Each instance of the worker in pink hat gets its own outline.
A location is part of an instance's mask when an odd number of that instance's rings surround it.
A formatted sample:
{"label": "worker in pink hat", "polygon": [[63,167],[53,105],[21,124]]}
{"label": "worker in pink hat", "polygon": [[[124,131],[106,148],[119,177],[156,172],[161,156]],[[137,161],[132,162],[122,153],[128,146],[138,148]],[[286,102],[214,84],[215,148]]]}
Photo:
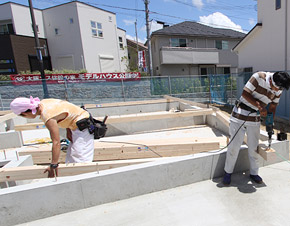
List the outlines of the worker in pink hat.
{"label": "worker in pink hat", "polygon": [[58,99],[44,99],[40,101],[39,97],[34,98],[32,97],[28,98],[20,97],[13,100],[10,105],[11,110],[17,115],[34,120],[38,115],[47,128],[49,130],[52,142],[52,160],[50,166],[44,171],[48,173],[48,177],[53,177],[57,174],[58,162],[60,154],[61,146],[59,131],[59,128],[66,128],[67,132],[67,137],[70,142],[67,150],[66,163],[87,162],[92,162],[94,154],[94,135],[88,132],[88,128],[90,117],[89,112],[69,102]]}

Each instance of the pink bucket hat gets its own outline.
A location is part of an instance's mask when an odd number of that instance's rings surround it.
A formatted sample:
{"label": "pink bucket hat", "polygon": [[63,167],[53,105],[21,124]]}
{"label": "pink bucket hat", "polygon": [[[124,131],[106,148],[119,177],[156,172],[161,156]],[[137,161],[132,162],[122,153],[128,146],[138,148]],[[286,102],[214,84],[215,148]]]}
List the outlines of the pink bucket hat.
{"label": "pink bucket hat", "polygon": [[34,98],[31,95],[29,100],[29,98],[20,97],[15,99],[10,103],[10,107],[13,112],[17,115],[18,115],[28,110],[32,110],[32,114],[36,114],[37,110],[36,109],[38,106],[40,102],[40,100],[38,97]]}

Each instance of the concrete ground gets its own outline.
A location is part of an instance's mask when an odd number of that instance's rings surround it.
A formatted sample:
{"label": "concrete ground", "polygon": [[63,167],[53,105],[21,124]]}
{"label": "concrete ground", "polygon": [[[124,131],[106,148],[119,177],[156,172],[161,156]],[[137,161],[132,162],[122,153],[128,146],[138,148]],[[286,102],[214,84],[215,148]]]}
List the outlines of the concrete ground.
{"label": "concrete ground", "polygon": [[76,225],[128,226],[200,226],[214,225],[249,226],[255,226],[259,225],[268,226],[280,226],[290,225],[290,163],[285,161],[276,164],[260,168],[260,174],[264,180],[264,184],[258,185],[249,180],[248,173],[232,175],[232,182],[231,186],[226,187],[222,185],[221,178],[196,183],[184,186],[132,198],[76,211],[47,218],[28,223],[22,224],[27,226]]}

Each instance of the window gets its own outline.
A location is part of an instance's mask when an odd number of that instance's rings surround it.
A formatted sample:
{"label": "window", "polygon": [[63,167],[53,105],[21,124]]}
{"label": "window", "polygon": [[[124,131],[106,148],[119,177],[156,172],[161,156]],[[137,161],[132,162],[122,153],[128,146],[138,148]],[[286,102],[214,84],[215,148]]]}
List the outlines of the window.
{"label": "window", "polygon": [[281,8],[281,0],[276,0],[276,5],[275,3],[276,9],[277,10]]}
{"label": "window", "polygon": [[8,74],[15,73],[15,69],[13,64],[13,60],[11,59],[0,59],[0,73],[4,74]]}
{"label": "window", "polygon": [[217,67],[216,69],[216,73],[219,74],[230,74],[230,67]]}
{"label": "window", "polygon": [[216,40],[216,48],[219,49],[225,50],[228,49],[228,41]]}
{"label": "window", "polygon": [[102,24],[94,21],[91,21],[91,31],[93,36],[96,37],[103,37],[103,35]]}
{"label": "window", "polygon": [[112,17],[111,16],[107,17],[109,18],[109,22],[112,22]]}
{"label": "window", "polygon": [[55,35],[59,35],[59,29],[57,28],[53,29],[55,30]]}
{"label": "window", "polygon": [[11,59],[2,59],[1,61],[0,59],[0,64],[8,64],[13,63],[13,60]]}
{"label": "window", "polygon": [[15,69],[13,68],[5,69],[1,69],[0,67],[0,73],[11,73],[15,72]]}
{"label": "window", "polygon": [[124,45],[123,47],[123,41],[122,37],[119,36],[119,43],[120,49],[123,49]]}
{"label": "window", "polygon": [[0,34],[15,34],[13,26],[13,24],[9,24],[9,23],[7,24],[0,24]]}
{"label": "window", "polygon": [[178,38],[171,38],[170,41],[170,46],[173,47],[187,47],[187,43],[186,39]]}
{"label": "window", "polygon": [[70,24],[73,24],[74,23],[73,18],[70,18],[69,21]]}
{"label": "window", "polygon": [[0,34],[9,34],[8,29],[8,28],[7,24],[3,24],[5,25],[0,25]]}

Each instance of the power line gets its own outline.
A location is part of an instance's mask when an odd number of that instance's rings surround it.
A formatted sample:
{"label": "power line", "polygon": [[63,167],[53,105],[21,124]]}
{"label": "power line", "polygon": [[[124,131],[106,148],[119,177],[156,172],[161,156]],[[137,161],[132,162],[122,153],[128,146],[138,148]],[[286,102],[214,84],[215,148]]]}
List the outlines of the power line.
{"label": "power line", "polygon": [[[117,14],[128,15],[134,17],[137,15],[136,12],[146,12],[144,11],[146,10],[140,9],[115,6],[104,4],[95,3],[91,2],[83,2],[89,5],[96,6],[100,6],[118,9],[124,10],[133,11],[135,12],[135,14],[126,13],[122,12],[114,12]],[[160,13],[152,11],[149,11],[149,14],[162,16],[164,17],[168,17],[176,19],[185,21],[189,21],[199,23],[198,21],[187,18]],[[211,26],[222,27],[226,29],[231,29],[236,30],[236,27],[230,26],[225,26],[217,24],[209,23],[203,23],[203,24]],[[177,0],[172,0],[174,1],[181,4],[185,5],[195,8],[197,8],[191,4]],[[46,0],[37,0],[43,2],[47,2],[51,3],[51,2],[55,3],[60,4],[59,1],[51,0],[50,1]],[[232,16],[230,17],[240,19],[245,20],[249,20],[244,18],[235,16]],[[137,17],[145,19],[144,16],[139,16]],[[212,13],[212,11],[203,9],[205,10],[203,11],[207,11]],[[244,29],[244,31],[250,31],[245,29]],[[172,24],[175,24],[175,22],[172,22]]]}

